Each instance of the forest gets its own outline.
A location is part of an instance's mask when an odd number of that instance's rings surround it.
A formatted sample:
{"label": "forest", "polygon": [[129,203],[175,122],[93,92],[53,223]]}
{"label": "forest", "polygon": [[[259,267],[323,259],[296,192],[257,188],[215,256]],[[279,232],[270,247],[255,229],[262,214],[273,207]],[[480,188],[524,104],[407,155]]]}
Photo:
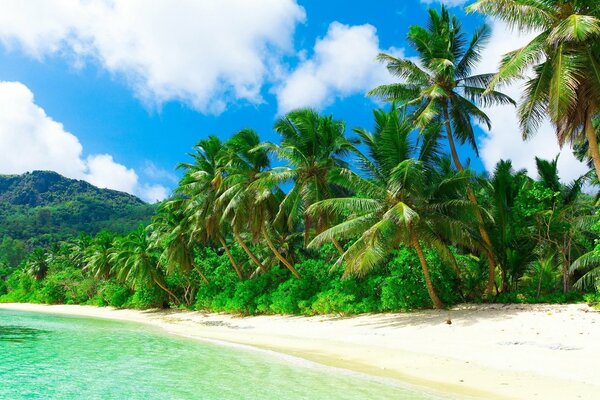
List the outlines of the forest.
{"label": "forest", "polygon": [[[506,55],[494,73],[473,75],[491,31],[485,24],[468,36],[446,8],[430,9],[427,25],[410,27],[406,38],[419,60],[380,54],[377,61],[384,63],[397,82],[373,88],[368,94],[385,106],[374,109],[371,127],[347,127],[344,121],[311,109],[298,109],[278,118],[273,127],[280,140],[276,143],[261,141],[259,133],[249,127],[230,134],[225,141],[214,135],[201,139],[181,167],[182,177],[172,196],[158,206],[151,222],[125,233],[108,229],[29,247],[23,260],[15,259],[8,250],[0,251],[0,301],[106,305],[131,308],[174,307],[245,314],[272,313],[312,315],[317,314],[397,311],[446,306],[461,302],[600,302],[600,218],[598,188],[600,177],[600,6],[592,2],[532,2],[530,6],[510,7],[503,0],[479,0],[468,10],[501,19],[520,30],[538,32],[528,44]],[[557,140],[590,167],[588,173],[568,183],[559,180],[558,159],[536,159],[536,171],[515,170],[510,160],[499,161],[492,172],[473,171],[457,147],[467,144],[478,154],[475,124],[491,125],[484,107],[497,104],[514,105],[521,123],[521,132],[505,132],[518,140],[531,138],[546,118],[554,125]],[[504,85],[524,79],[524,97],[516,100],[501,92]]]}

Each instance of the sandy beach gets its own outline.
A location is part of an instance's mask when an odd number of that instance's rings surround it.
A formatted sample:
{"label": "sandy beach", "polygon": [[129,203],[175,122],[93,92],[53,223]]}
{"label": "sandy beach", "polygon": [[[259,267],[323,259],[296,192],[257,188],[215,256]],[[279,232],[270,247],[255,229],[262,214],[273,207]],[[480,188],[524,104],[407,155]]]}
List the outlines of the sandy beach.
{"label": "sandy beach", "polygon": [[157,326],[170,333],[200,340],[214,340],[271,350],[328,365],[393,379],[451,394],[457,398],[506,399],[598,399],[600,395],[600,313],[586,305],[466,305],[443,311],[427,311],[399,314],[381,314],[350,317],[321,316],[316,317],[272,316],[240,317],[223,314],[161,310],[143,311],[68,305],[0,304],[0,308],[132,321]]}

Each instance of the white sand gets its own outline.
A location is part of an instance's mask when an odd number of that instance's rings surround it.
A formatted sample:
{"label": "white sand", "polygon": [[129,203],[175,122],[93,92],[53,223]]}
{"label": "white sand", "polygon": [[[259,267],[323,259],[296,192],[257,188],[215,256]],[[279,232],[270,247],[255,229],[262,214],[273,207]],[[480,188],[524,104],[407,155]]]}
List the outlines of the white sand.
{"label": "white sand", "polygon": [[[300,357],[328,365],[395,379],[463,397],[487,399],[600,399],[600,313],[584,305],[510,305],[460,306],[448,311],[427,311],[414,313],[365,315],[351,318],[270,316],[238,317],[221,314],[156,310],[142,311],[64,305],[0,304],[0,308],[54,313],[134,321],[158,326],[173,334],[199,339],[208,339],[254,346]],[[449,317],[453,324],[445,323]]]}

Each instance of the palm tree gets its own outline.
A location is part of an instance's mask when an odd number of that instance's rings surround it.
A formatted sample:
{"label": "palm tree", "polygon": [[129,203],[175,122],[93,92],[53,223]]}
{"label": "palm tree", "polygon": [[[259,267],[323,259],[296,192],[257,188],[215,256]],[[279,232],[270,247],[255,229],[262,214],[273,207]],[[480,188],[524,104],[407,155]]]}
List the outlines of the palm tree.
{"label": "palm tree", "polygon": [[182,199],[178,198],[167,201],[162,204],[153,220],[149,228],[151,232],[151,246],[162,251],[161,257],[167,269],[167,273],[170,273],[177,268],[183,272],[188,273],[191,269],[195,270],[204,282],[208,283],[209,281],[202,271],[194,261],[194,245],[189,236],[189,228],[186,223],[187,221],[183,212]]}
{"label": "palm tree", "polygon": [[111,254],[114,250],[113,243],[114,239],[114,235],[108,232],[104,231],[96,235],[89,246],[86,251],[85,264],[84,269],[92,274],[96,279],[106,279],[110,277],[112,266],[110,259]]}
{"label": "palm tree", "polygon": [[600,245],[596,245],[595,249],[589,252],[584,254],[576,260],[571,266],[570,272],[573,273],[579,271],[585,271],[584,275],[575,283],[575,286],[580,289],[588,289],[586,288],[596,289],[600,288]]}
{"label": "palm tree", "polygon": [[482,179],[482,186],[485,194],[484,198],[490,203],[486,207],[492,215],[493,221],[487,228],[491,234],[494,251],[498,261],[501,275],[501,292],[509,292],[509,278],[516,282],[518,278],[535,259],[534,249],[537,243],[532,239],[529,220],[525,223],[521,220],[523,216],[518,211],[520,199],[524,190],[530,190],[531,179],[527,177],[525,169],[514,172],[511,161],[502,160],[497,163],[493,175],[488,179]]}
{"label": "palm tree", "polygon": [[573,261],[581,253],[582,245],[586,240],[581,236],[589,232],[591,225],[597,221],[597,217],[594,217],[591,208],[586,204],[581,202],[584,177],[580,177],[567,186],[560,183],[558,171],[558,157],[553,160],[549,161],[536,158],[539,179],[536,183],[546,194],[545,208],[534,215],[536,224],[536,239],[541,245],[545,245],[554,253],[557,264],[561,267],[563,282],[563,291],[567,292],[571,287],[570,272]]}
{"label": "palm tree", "polygon": [[110,261],[113,266],[113,273],[120,281],[129,283],[134,287],[145,284],[155,284],[167,293],[176,303],[180,303],[178,297],[169,289],[164,281],[164,276],[159,267],[158,259],[157,255],[153,254],[151,248],[147,233],[144,227],[140,227],[126,236],[116,240],[116,250],[110,255]]}
{"label": "palm tree", "polygon": [[[479,154],[472,124],[473,119],[491,127],[491,123],[487,115],[477,105],[515,104],[511,98],[502,93],[486,89],[494,74],[471,75],[473,69],[479,60],[481,51],[489,37],[489,29],[486,24],[477,29],[467,45],[458,20],[449,14],[448,10],[442,5],[440,13],[433,9],[429,9],[429,21],[427,27],[411,26],[407,39],[418,54],[419,63],[408,59],[400,59],[388,54],[383,53],[378,56],[379,60],[386,63],[389,71],[402,82],[377,87],[369,92],[370,95],[398,103],[402,107],[409,107],[413,112],[413,118],[418,127],[423,129],[435,122],[441,122],[445,126],[446,136],[454,164],[460,173],[464,170],[457,151],[455,140],[461,144],[468,143]],[[484,244],[489,266],[489,275],[486,293],[491,296],[494,286],[496,262],[492,244],[481,213],[474,207],[479,224],[479,232]],[[467,193],[469,199],[476,207],[477,201],[474,191],[469,187]]]}
{"label": "palm tree", "polygon": [[[558,141],[561,146],[568,142],[572,145],[582,141],[588,141],[589,156],[593,161],[597,176],[600,181],[600,152],[597,135],[593,126],[593,120],[600,111],[600,3],[596,0],[565,1],[561,0],[480,0],[468,7],[469,12],[477,11],[507,22],[510,26],[522,31],[536,31],[537,35],[526,45],[504,56],[497,74],[488,84],[491,91],[496,85],[527,77],[524,95],[518,110],[524,139],[530,138],[547,115],[555,127]],[[534,74],[528,77],[531,68]]]}
{"label": "palm tree", "polygon": [[48,273],[49,265],[48,261],[48,257],[45,250],[41,248],[35,248],[31,253],[27,261],[27,272],[31,275],[38,281],[40,281],[44,279]]}
{"label": "palm tree", "polygon": [[[223,151],[224,145],[219,138],[210,135],[208,139],[199,141],[191,155],[194,161],[193,163],[182,163],[179,167],[186,170],[177,190],[177,195],[184,199],[182,205],[185,218],[186,230],[189,230],[190,241],[205,243],[216,241],[222,246],[239,278],[243,280],[243,273],[226,242],[225,228],[221,222],[221,210],[215,208],[216,202],[223,189]],[[253,255],[249,250],[239,235],[234,235],[237,240],[250,257],[254,259]]]}
{"label": "palm tree", "polygon": [[277,197],[281,197],[281,190],[277,187],[273,188],[269,187],[264,188],[256,184],[259,179],[260,174],[269,168],[270,164],[267,149],[259,147],[260,141],[258,134],[253,129],[243,129],[225,143],[227,163],[226,167],[227,175],[223,182],[225,189],[217,202],[225,204],[223,208],[223,219],[229,220],[235,232],[242,229],[248,232],[255,239],[261,235],[276,258],[299,279],[299,274],[292,264],[285,258],[274,244],[268,231],[267,222],[272,225],[271,210],[279,206]]}
{"label": "palm tree", "polygon": [[[348,167],[343,157],[357,152],[353,142],[345,137],[345,124],[328,116],[322,116],[312,109],[301,109],[290,112],[276,122],[274,128],[282,137],[281,144],[265,143],[257,148],[266,149],[289,164],[289,166],[274,168],[261,178],[263,187],[274,186],[281,183],[292,181],[294,185],[282,201],[276,219],[284,222],[292,230],[297,221],[303,220],[304,228],[304,242],[307,246],[313,228],[318,233],[328,225],[328,217],[324,212],[312,217],[305,213],[306,209],[315,202],[333,197],[339,193],[339,189],[330,183],[328,176],[332,170]],[[335,245],[340,252],[344,252],[337,241],[333,239]]]}
{"label": "palm tree", "polygon": [[461,236],[468,232],[468,213],[473,213],[470,202],[457,198],[470,176],[466,173],[459,173],[445,179],[434,166],[437,162],[439,127],[426,130],[421,138],[420,146],[409,137],[413,127],[411,121],[399,119],[398,110],[389,111],[375,110],[376,129],[374,133],[357,130],[370,155],[362,157],[360,162],[367,177],[360,176],[344,168],[335,178],[336,183],[353,191],[355,196],[322,200],[309,207],[309,213],[330,213],[344,219],[344,221],[322,232],[313,239],[310,246],[319,245],[334,238],[355,240],[338,260],[335,266],[345,263],[345,275],[352,274],[363,275],[384,261],[391,251],[402,243],[415,250],[419,259],[430,298],[435,308],[442,308],[443,304],[436,292],[430,274],[430,269],[423,248],[423,244],[438,249],[442,256],[450,253],[443,238],[448,238],[464,240]]}

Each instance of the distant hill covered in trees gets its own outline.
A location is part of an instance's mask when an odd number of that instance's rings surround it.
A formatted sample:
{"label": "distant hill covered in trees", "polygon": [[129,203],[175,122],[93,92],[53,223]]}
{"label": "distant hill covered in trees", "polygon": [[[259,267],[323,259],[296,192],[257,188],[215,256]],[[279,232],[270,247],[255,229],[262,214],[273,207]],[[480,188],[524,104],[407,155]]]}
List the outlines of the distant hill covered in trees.
{"label": "distant hill covered in trees", "polygon": [[56,172],[46,171],[34,171],[20,175],[0,175],[0,258],[8,258],[20,248],[31,248],[37,246],[44,246],[85,233],[93,235],[102,230],[108,230],[118,233],[125,233],[134,229],[141,223],[145,224],[149,223],[156,207],[148,204],[133,195],[113,190],[98,188],[84,181],[65,178]]}

